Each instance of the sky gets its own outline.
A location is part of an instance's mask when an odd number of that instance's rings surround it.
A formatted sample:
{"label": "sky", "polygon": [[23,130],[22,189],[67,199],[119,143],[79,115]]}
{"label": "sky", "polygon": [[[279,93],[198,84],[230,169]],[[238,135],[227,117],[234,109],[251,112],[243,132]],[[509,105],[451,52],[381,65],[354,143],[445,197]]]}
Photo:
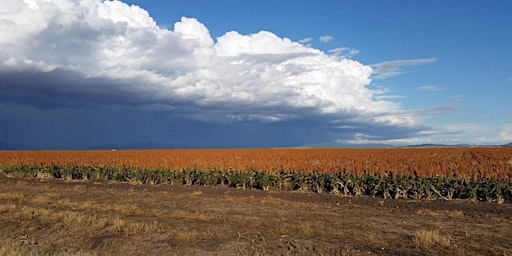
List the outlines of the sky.
{"label": "sky", "polygon": [[110,1],[94,0],[2,0],[0,7],[0,149],[39,149],[145,148],[290,147],[320,145],[358,147],[384,144],[398,146],[424,144],[443,144],[498,145],[512,142],[512,29],[512,2],[507,0],[483,1],[415,1],[397,0],[309,1],[297,0],[225,1],[194,0],[186,1],[139,0]]}

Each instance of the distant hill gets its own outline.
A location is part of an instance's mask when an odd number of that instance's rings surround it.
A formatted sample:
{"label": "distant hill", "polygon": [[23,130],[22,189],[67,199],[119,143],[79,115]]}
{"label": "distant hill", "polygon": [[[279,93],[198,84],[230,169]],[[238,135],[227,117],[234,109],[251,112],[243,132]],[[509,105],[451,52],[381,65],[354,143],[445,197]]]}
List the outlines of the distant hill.
{"label": "distant hill", "polygon": [[119,149],[123,150],[138,149],[162,149],[166,148],[166,146],[153,143],[138,143],[120,144],[116,144],[113,143],[109,144],[103,144],[85,148],[83,149],[88,150],[102,150]]}
{"label": "distant hill", "polygon": [[343,144],[335,142],[324,142],[326,143],[321,143],[309,144],[301,146],[300,148],[394,148],[395,146],[387,144],[376,144],[378,143],[372,144]]}
{"label": "distant hill", "polygon": [[16,149],[15,146],[8,143],[2,142],[0,142],[0,150],[12,150]]}
{"label": "distant hill", "polygon": [[502,145],[502,147],[512,147],[512,143],[507,143],[509,144]]}
{"label": "distant hill", "polygon": [[403,148],[443,148],[447,147],[451,148],[456,147],[470,147],[470,145],[466,144],[449,145],[445,144],[419,144],[417,145],[409,145],[401,147]]}

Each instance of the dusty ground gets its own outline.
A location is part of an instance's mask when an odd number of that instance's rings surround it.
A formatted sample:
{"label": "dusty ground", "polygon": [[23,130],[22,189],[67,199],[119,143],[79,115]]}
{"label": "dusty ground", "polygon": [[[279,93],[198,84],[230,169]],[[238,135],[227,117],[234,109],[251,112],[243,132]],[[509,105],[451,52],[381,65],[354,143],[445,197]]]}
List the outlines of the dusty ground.
{"label": "dusty ground", "polygon": [[125,183],[97,183],[87,182],[10,178],[0,175],[0,255],[283,255],[512,255],[512,204],[478,203],[467,201],[426,201],[398,200],[363,197],[341,197],[334,195],[305,192],[258,191],[216,187],[154,185],[141,185]]}

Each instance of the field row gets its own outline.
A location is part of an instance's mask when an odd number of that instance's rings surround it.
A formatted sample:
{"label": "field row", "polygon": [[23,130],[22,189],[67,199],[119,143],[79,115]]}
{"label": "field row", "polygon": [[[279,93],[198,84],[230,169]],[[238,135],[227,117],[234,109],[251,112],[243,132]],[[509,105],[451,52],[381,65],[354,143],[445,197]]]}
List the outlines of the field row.
{"label": "field row", "polygon": [[493,179],[510,179],[512,175],[512,148],[430,148],[428,149],[249,149],[239,150],[235,149],[219,150],[152,150],[84,151],[14,151],[0,152],[0,165],[6,166],[37,165],[118,167],[136,167],[150,169],[177,170],[230,170],[243,171],[256,170],[265,172],[278,171],[293,171],[307,173],[348,173],[356,175],[368,174],[380,176],[392,175],[426,177],[445,176],[454,176],[466,179],[488,178]]}
{"label": "field row", "polygon": [[83,166],[57,166],[26,166],[4,167],[0,168],[0,174],[6,175],[10,177],[33,177],[45,179],[85,180],[94,181],[118,181],[145,184],[193,185],[224,186],[248,189],[270,190],[268,189],[311,191],[318,193],[326,192],[348,196],[369,196],[385,198],[406,199],[471,199],[479,201],[512,202],[512,179],[504,180],[496,180],[483,178],[467,180],[452,176],[450,177],[443,176],[424,178],[409,176],[378,176],[367,174],[362,175],[342,173],[333,174],[327,173],[312,173],[277,171],[271,172],[261,172],[253,170],[246,171],[216,170],[203,171],[199,170],[152,170],[134,167],[105,167]]}

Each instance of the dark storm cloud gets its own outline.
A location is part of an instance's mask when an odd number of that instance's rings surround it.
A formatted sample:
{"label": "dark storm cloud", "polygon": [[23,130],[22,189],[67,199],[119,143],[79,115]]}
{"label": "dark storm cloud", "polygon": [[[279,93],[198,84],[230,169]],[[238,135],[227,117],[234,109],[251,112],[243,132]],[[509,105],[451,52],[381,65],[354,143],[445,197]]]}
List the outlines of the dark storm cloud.
{"label": "dark storm cloud", "polygon": [[22,105],[27,105],[39,108],[54,108],[85,107],[97,104],[118,105],[138,105],[147,103],[146,96],[141,92],[130,91],[132,84],[127,84],[126,81],[118,81],[111,79],[97,77],[87,78],[81,74],[73,71],[58,69],[47,72],[36,71],[10,72],[0,72],[0,98],[0,102],[13,102]]}
{"label": "dark storm cloud", "polygon": [[[398,103],[381,96],[383,90],[375,90],[370,87],[371,77],[383,78],[400,73],[400,66],[430,63],[436,59],[402,60],[378,64],[371,67],[339,54],[341,48],[329,54],[265,31],[243,36],[235,31],[228,32],[213,41],[207,28],[196,19],[184,17],[174,24],[173,30],[159,27],[144,9],[117,1],[86,0],[80,1],[22,1],[8,0],[0,17],[0,121],[0,141],[28,146],[47,145],[52,148],[89,147],[96,144],[145,143],[156,142],[160,145],[181,146],[256,146],[267,147],[305,144],[339,139],[370,138],[397,139],[413,137],[425,129],[417,119],[418,113],[403,111]],[[429,113],[442,112],[444,108],[429,110]]]}
{"label": "dark storm cloud", "polygon": [[11,106],[8,114],[0,114],[0,120],[3,124],[0,136],[0,141],[15,145],[17,149],[80,149],[103,148],[192,148],[215,147],[268,147],[299,146],[319,141],[333,140],[327,132],[319,130],[316,124],[306,121],[291,121],[275,123],[249,122],[241,122],[225,124],[190,120],[164,112],[149,112],[127,107],[123,108],[67,109],[35,110],[25,107]]}

